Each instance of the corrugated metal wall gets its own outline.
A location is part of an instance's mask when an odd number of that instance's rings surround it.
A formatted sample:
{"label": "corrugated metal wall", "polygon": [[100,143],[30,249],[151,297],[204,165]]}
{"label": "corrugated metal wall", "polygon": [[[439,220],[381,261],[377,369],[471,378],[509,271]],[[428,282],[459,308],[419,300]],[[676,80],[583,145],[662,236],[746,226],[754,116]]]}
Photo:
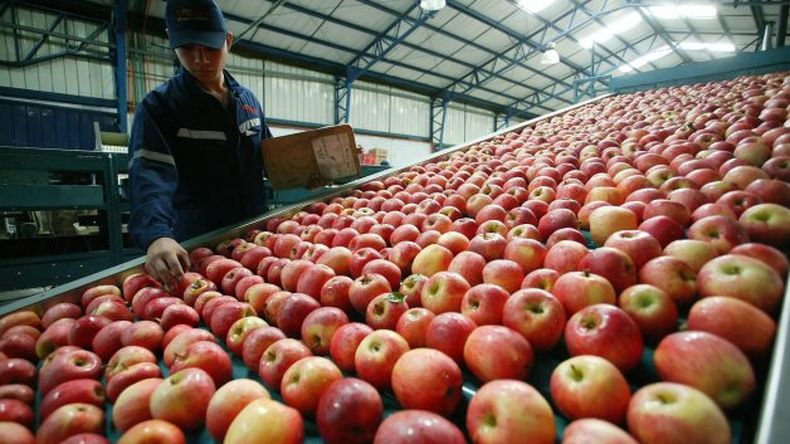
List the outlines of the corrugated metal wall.
{"label": "corrugated metal wall", "polygon": [[387,86],[357,81],[352,88],[350,123],[355,127],[373,131],[429,138],[430,104],[428,98]]}
{"label": "corrugated metal wall", "polygon": [[267,117],[297,122],[324,124],[328,125],[334,123],[334,83],[333,76],[304,69],[281,64],[274,62],[266,61],[264,67],[264,92],[258,96],[262,103]]}
{"label": "corrugated metal wall", "polygon": [[494,115],[492,112],[466,105],[457,105],[451,104],[448,108],[444,132],[444,144],[459,144],[491,133],[494,125]]}
{"label": "corrugated metal wall", "polygon": [[[109,62],[105,62],[67,57],[61,57],[21,67],[0,66],[0,86],[90,97],[111,99],[115,96],[113,67]],[[19,30],[19,54],[14,43],[13,30],[4,26],[0,31],[0,60],[11,62],[19,62],[32,50],[40,39],[40,34]],[[56,15],[23,7],[17,6],[16,22],[21,25],[41,29],[48,29],[58,20]],[[73,35],[86,38],[99,27],[93,23],[71,19],[66,21],[62,21],[54,27],[54,32]],[[39,47],[35,57],[42,57],[75,48],[74,40],[68,43],[62,38],[51,36]],[[85,44],[81,50],[96,53],[106,53],[106,49],[96,45]],[[8,8],[0,17],[3,21],[12,22],[11,12],[12,8]],[[106,31],[93,38],[97,41],[107,43],[109,38]]]}

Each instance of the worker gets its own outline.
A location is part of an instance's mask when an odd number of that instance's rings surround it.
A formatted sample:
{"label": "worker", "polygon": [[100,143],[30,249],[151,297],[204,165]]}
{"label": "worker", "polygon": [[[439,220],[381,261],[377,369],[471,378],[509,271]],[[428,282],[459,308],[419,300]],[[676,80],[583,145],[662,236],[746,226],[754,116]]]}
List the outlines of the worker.
{"label": "worker", "polygon": [[146,251],[146,271],[163,283],[172,284],[190,267],[188,255],[179,242],[266,212],[266,208],[260,140],[273,137],[266,124],[260,103],[249,89],[243,86],[224,69],[233,36],[227,29],[221,10],[213,0],[167,0],[165,22],[169,42],[181,66],[176,75],[150,92],[137,107],[130,139],[130,190],[131,212],[128,227],[135,242]]}

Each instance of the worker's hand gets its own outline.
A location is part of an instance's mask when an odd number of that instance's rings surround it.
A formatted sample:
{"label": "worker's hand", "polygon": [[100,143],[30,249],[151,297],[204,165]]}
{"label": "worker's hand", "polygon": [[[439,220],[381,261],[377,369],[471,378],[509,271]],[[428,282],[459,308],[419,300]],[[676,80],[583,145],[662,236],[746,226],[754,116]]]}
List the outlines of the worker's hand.
{"label": "worker's hand", "polygon": [[145,266],[147,272],[166,286],[164,287],[171,287],[181,278],[185,271],[189,270],[189,257],[187,252],[180,246],[178,242],[171,238],[164,237],[158,239],[149,245],[147,252],[147,258]]}

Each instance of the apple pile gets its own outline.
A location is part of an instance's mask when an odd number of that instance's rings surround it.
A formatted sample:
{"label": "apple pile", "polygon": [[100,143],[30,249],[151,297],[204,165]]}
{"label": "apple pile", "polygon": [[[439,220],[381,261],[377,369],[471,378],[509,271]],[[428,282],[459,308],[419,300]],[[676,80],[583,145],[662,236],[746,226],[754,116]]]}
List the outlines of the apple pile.
{"label": "apple pile", "polygon": [[[325,442],[440,443],[555,443],[558,420],[567,421],[562,443],[729,443],[732,435],[726,415],[749,401],[760,375],[753,368],[770,356],[788,268],[790,240],[790,76],[778,73],[610,97],[469,147],[324,202],[315,202],[289,217],[270,217],[243,237],[190,251],[191,270],[167,287],[143,273],[84,290],[77,303],[58,302],[42,312],[20,311],[0,318],[0,443],[105,442],[105,405],[112,404],[111,431],[124,443],[182,443],[204,430],[216,440],[228,443],[304,441],[306,421],[314,423]],[[564,355],[543,392],[529,384],[533,365],[558,351]],[[633,379],[648,364],[661,378],[632,392]],[[383,398],[393,396],[403,410],[384,418]],[[248,367],[246,377],[234,379],[234,362]],[[463,395],[471,387],[477,390],[467,403]],[[464,387],[465,369],[474,381]],[[456,416],[465,409],[465,425]]]}

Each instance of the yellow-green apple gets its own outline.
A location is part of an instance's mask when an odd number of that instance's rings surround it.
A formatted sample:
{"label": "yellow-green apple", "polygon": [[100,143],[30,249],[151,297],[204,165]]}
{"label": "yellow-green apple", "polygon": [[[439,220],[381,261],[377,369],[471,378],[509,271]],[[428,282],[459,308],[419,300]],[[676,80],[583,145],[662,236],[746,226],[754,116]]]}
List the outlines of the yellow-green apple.
{"label": "yellow-green apple", "polygon": [[398,292],[392,292],[388,293],[383,293],[375,297],[368,305],[366,312],[366,322],[372,329],[387,329],[394,330],[398,320],[402,314],[406,312],[408,306],[405,300],[405,296]]}
{"label": "yellow-green apple", "polygon": [[304,320],[309,314],[320,307],[320,303],[312,297],[301,293],[293,293],[283,301],[276,318],[276,323],[286,336],[291,337],[299,337],[301,333],[301,327]]}
{"label": "yellow-green apple", "polygon": [[412,274],[403,280],[400,285],[398,291],[405,296],[405,301],[409,307],[417,307],[421,306],[421,292],[424,285],[428,279],[426,276],[418,274]]}
{"label": "yellow-green apple", "polygon": [[197,326],[199,319],[199,315],[195,309],[187,305],[181,304],[174,304],[165,308],[162,314],[160,322],[162,329],[167,330],[176,325],[182,324],[192,326]]}
{"label": "yellow-green apple", "polygon": [[145,321],[136,321],[121,333],[121,345],[125,347],[127,346],[134,345],[150,350],[156,354],[162,346],[162,340],[164,337],[164,331],[160,325],[153,321]]}
{"label": "yellow-green apple", "polygon": [[[122,293],[127,302],[131,302],[133,297],[138,293],[140,289],[148,287],[158,288],[162,285],[147,273],[138,273],[127,276],[122,283]],[[98,297],[98,293],[105,294],[104,292],[108,290],[115,292],[111,288],[107,287],[96,291]]]}
{"label": "yellow-green apple", "polygon": [[543,264],[546,268],[555,270],[561,274],[580,270],[579,265],[582,260],[589,252],[588,248],[584,245],[574,241],[568,240],[564,240],[558,242],[548,249],[544,258]]}
{"label": "yellow-green apple", "polygon": [[327,281],[335,276],[334,270],[326,265],[316,264],[304,271],[297,281],[296,292],[306,294],[316,299],[320,299],[320,293],[322,288]]}
{"label": "yellow-green apple", "polygon": [[59,443],[74,435],[82,433],[91,433],[102,434],[104,427],[104,411],[94,405],[81,403],[72,403],[59,408],[43,420],[36,431],[36,443]]}
{"label": "yellow-green apple", "polygon": [[593,418],[582,418],[574,421],[567,425],[563,434],[563,439],[561,444],[584,444],[592,442],[603,444],[638,444],[637,441],[626,432],[610,422]]}
{"label": "yellow-green apple", "polygon": [[461,306],[461,313],[468,317],[477,325],[502,324],[503,308],[506,302],[510,296],[509,292],[498,285],[488,284],[479,284],[469,289],[464,295]]}
{"label": "yellow-green apple", "polygon": [[772,314],[781,301],[784,286],[781,278],[775,270],[758,260],[747,256],[735,255],[725,255],[716,258],[705,264],[700,271],[698,277],[700,295],[704,297],[715,296],[727,296],[742,300],[751,304],[770,314]]}
{"label": "yellow-green apple", "polygon": [[82,316],[83,313],[81,307],[73,303],[63,302],[64,303],[59,303],[48,308],[44,313],[40,320],[41,328],[46,329],[59,319],[67,318],[76,319]]}
{"label": "yellow-green apple", "polygon": [[430,277],[439,272],[447,270],[454,254],[448,249],[438,244],[432,244],[423,248],[415,257],[412,264],[411,272],[421,274]]}
{"label": "yellow-green apple", "polygon": [[348,297],[352,307],[359,313],[365,313],[368,305],[379,294],[392,292],[392,288],[389,283],[386,277],[378,274],[367,274],[359,277],[352,283],[348,290]]}
{"label": "yellow-green apple", "polygon": [[267,398],[258,398],[246,405],[236,416],[228,428],[223,442],[227,444],[259,443],[268,442],[286,444],[297,444],[303,442],[305,433],[303,418],[297,410]]}
{"label": "yellow-green apple", "polygon": [[749,360],[735,345],[720,337],[704,331],[685,331],[669,335],[660,342],[654,353],[654,364],[662,380],[686,384],[698,389],[709,396],[724,409],[733,408],[741,404],[755,388],[755,376]]}
{"label": "yellow-green apple", "polygon": [[423,410],[403,410],[390,415],[380,424],[373,440],[373,444],[408,444],[416,442],[452,444],[462,444],[467,442],[464,436],[457,426],[445,418],[435,413]]}
{"label": "yellow-green apple", "polygon": [[261,355],[258,367],[258,373],[260,377],[267,386],[276,389],[280,387],[283,376],[290,366],[298,360],[312,355],[309,349],[302,342],[289,338],[274,341]]}
{"label": "yellow-green apple", "polygon": [[320,398],[331,384],[343,377],[341,372],[336,365],[326,358],[310,356],[301,359],[288,368],[281,381],[280,392],[283,399],[286,404],[297,409],[303,415],[311,417],[315,416]]}
{"label": "yellow-green apple", "polygon": [[371,328],[365,324],[354,322],[343,325],[337,329],[331,339],[329,352],[332,359],[343,371],[353,371],[355,368],[355,356],[358,346],[366,336],[373,332]]}
{"label": "yellow-green apple", "polygon": [[247,367],[255,373],[257,373],[261,356],[268,346],[275,342],[286,337],[279,328],[268,326],[252,330],[242,344],[242,349],[241,353],[242,359]]}
{"label": "yellow-green apple", "polygon": [[472,251],[464,251],[455,256],[450,263],[447,271],[459,274],[471,285],[477,285],[482,283],[482,271],[486,264],[485,258],[479,254]]}
{"label": "yellow-green apple", "polygon": [[693,302],[697,294],[697,275],[692,268],[683,261],[671,256],[659,256],[647,262],[639,271],[639,282],[657,287],[667,293],[678,306],[688,306]]}
{"label": "yellow-green apple", "polygon": [[778,204],[768,203],[762,203],[751,207],[745,210],[741,215],[738,222],[744,227],[750,239],[755,241],[778,246],[783,246],[790,241],[790,209]]}
{"label": "yellow-green apple", "polygon": [[367,382],[354,378],[344,378],[334,382],[327,387],[320,399],[317,407],[316,420],[321,437],[329,444],[371,442],[382,420],[383,410],[383,403],[381,397],[374,387]]}
{"label": "yellow-green apple", "polygon": [[203,426],[205,419],[205,414],[211,398],[215,394],[216,387],[210,375],[200,368],[186,368],[172,374],[158,385],[154,390],[150,399],[150,411],[153,418],[168,421],[185,431],[195,430]]}
{"label": "yellow-green apple", "polygon": [[354,366],[359,377],[381,390],[390,386],[392,369],[399,358],[409,350],[409,345],[403,337],[391,330],[376,330],[369,334],[359,343],[354,356]]}
{"label": "yellow-green apple", "polygon": [[134,426],[124,433],[119,439],[118,444],[139,444],[143,443],[156,444],[186,444],[186,438],[184,433],[176,426],[166,421],[151,419],[142,422]]}
{"label": "yellow-green apple", "polygon": [[392,371],[392,387],[396,397],[403,408],[425,410],[447,416],[454,412],[461,400],[463,378],[458,364],[442,352],[427,348],[419,348],[407,352],[398,359]]}
{"label": "yellow-green apple", "polygon": [[661,382],[644,386],[634,393],[628,407],[627,417],[628,429],[639,442],[646,444],[678,444],[697,443],[726,444],[731,442],[730,425],[720,408],[704,393],[687,385],[665,382]]}
{"label": "yellow-green apple", "polygon": [[637,270],[631,258],[624,252],[615,248],[607,247],[599,247],[589,252],[579,263],[579,267],[583,270],[601,276],[610,282],[615,290],[615,292],[619,292],[636,283],[636,278]]}
{"label": "yellow-green apple", "polygon": [[668,256],[676,258],[684,262],[696,273],[706,263],[720,254],[712,244],[702,240],[682,239],[672,242],[664,248],[663,253]]}
{"label": "yellow-green apple", "polygon": [[725,254],[738,245],[748,242],[749,238],[746,229],[736,221],[724,216],[708,216],[695,222],[689,227],[688,234],[689,239],[699,240],[710,242],[715,247],[719,254]]}
{"label": "yellow-green apple", "polygon": [[[0,423],[11,422],[21,424],[27,427],[33,426],[35,417],[35,414],[33,410],[30,406],[19,400],[15,399],[0,399]],[[43,415],[42,418],[46,419]]]}
{"label": "yellow-green apple", "polygon": [[106,386],[107,398],[110,403],[114,403],[120,394],[129,386],[141,380],[151,378],[162,378],[161,370],[156,363],[148,362],[141,362],[132,365],[114,375],[112,379],[107,382]]}
{"label": "yellow-green apple", "polygon": [[748,256],[759,260],[774,269],[781,277],[787,275],[788,265],[788,260],[784,253],[777,249],[771,246],[759,243],[748,243],[739,245],[731,250],[729,254],[734,254]]}
{"label": "yellow-green apple", "polygon": [[631,211],[627,209],[614,206],[603,206],[593,211],[590,215],[590,231],[593,241],[598,245],[603,245],[612,233],[623,230],[635,230],[638,226],[636,215]]}
{"label": "yellow-green apple", "polygon": [[428,326],[435,316],[431,311],[422,307],[415,307],[409,309],[401,315],[397,322],[395,330],[399,334],[406,340],[411,348],[425,347],[425,340]]}
{"label": "yellow-green apple", "polygon": [[534,354],[529,342],[521,335],[512,329],[503,326],[493,325],[488,325],[475,328],[468,336],[464,346],[463,355],[467,368],[480,380],[485,382],[497,379],[509,379],[526,380],[533,362]]}
{"label": "yellow-green apple", "polygon": [[[40,370],[38,377],[38,387],[42,395],[46,395],[51,390],[64,382],[77,379],[91,379],[98,380],[101,376],[102,360],[95,354],[86,350],[74,350],[59,355]],[[0,384],[11,382],[6,382],[0,381]]]}
{"label": "yellow-green apple", "polygon": [[225,342],[227,347],[230,352],[241,357],[243,344],[248,335],[255,329],[268,326],[268,324],[262,319],[256,316],[246,316],[234,322],[227,334]]}
{"label": "yellow-green apple", "polygon": [[329,351],[331,338],[338,329],[342,326],[348,324],[349,319],[345,312],[335,307],[320,307],[306,316],[301,326],[301,336],[303,341],[313,354],[318,355],[327,355]]}
{"label": "yellow-green apple", "polygon": [[568,359],[559,364],[552,373],[550,381],[551,398],[565,417],[572,420],[582,418],[599,418],[615,424],[622,422],[625,417],[631,394],[628,383],[618,368],[605,359],[594,355],[579,355]]}
{"label": "yellow-green apple", "polygon": [[645,263],[651,259],[660,255],[662,251],[659,243],[653,236],[646,232],[638,230],[623,230],[612,233],[603,246],[617,249],[627,254],[632,261],[636,271]]}
{"label": "yellow-green apple", "polygon": [[270,398],[268,391],[259,383],[250,379],[237,379],[227,383],[218,389],[212,397],[207,408],[206,417],[206,428],[211,436],[219,442],[223,439],[230,425],[240,411],[250,403],[256,399],[263,398]]}
{"label": "yellow-green apple", "polygon": [[533,239],[514,238],[508,242],[503,254],[504,259],[510,260],[519,264],[525,274],[541,267],[547,251],[546,247],[539,242]]}
{"label": "yellow-green apple", "polygon": [[476,393],[470,402],[466,418],[466,425],[473,442],[482,443],[501,443],[524,442],[539,444],[554,443],[556,438],[556,426],[554,416],[549,404],[537,390],[525,382],[514,380],[499,380],[486,383]]}
{"label": "yellow-green apple", "polygon": [[446,354],[457,362],[463,362],[464,354],[464,346],[468,337],[477,326],[471,319],[464,315],[456,312],[448,312],[439,314],[430,322],[426,331],[425,340],[425,346],[436,349]]}
{"label": "yellow-green apple", "polygon": [[166,366],[170,367],[174,362],[178,355],[183,355],[190,344],[200,341],[215,341],[215,337],[209,332],[203,329],[193,328],[195,329],[188,330],[175,336],[164,350],[163,356],[163,360]]}
{"label": "yellow-green apple", "polygon": [[587,307],[575,314],[568,320],[565,330],[565,342],[571,356],[590,354],[602,357],[608,360],[623,372],[630,370],[639,364],[644,348],[642,337],[637,325],[626,312],[613,305],[605,304],[595,304]]}
{"label": "yellow-green apple", "polygon": [[47,393],[42,399],[38,409],[42,421],[47,418],[50,414],[63,405],[74,403],[81,403],[90,404],[102,408],[105,401],[105,390],[100,381],[92,379],[73,379],[60,384]]}
{"label": "yellow-green apple", "polygon": [[92,350],[104,361],[109,360],[116,351],[123,347],[122,339],[122,334],[132,326],[132,322],[123,320],[113,322],[100,330],[93,339],[92,344]]}
{"label": "yellow-green apple", "polygon": [[28,428],[20,424],[9,421],[0,421],[0,441],[5,442],[19,444],[35,444],[35,438]]}
{"label": "yellow-green apple", "polygon": [[466,292],[470,289],[470,285],[466,281],[460,274],[446,271],[440,271],[433,275],[425,282],[420,294],[421,305],[426,308],[437,314],[454,311],[456,312],[460,311],[462,300]]}
{"label": "yellow-green apple", "polygon": [[637,324],[644,338],[655,341],[677,329],[678,313],[677,307],[669,295],[660,288],[647,284],[638,284],[627,288],[619,295],[618,306],[627,313]]}
{"label": "yellow-green apple", "polygon": [[232,363],[227,353],[220,345],[212,341],[199,341],[189,345],[182,355],[178,355],[173,363],[170,367],[170,371],[174,373],[187,368],[200,368],[210,375],[216,387],[221,386],[232,378]]}
{"label": "yellow-green apple", "polygon": [[616,293],[611,283],[603,277],[586,271],[579,271],[577,272],[570,272],[563,274],[557,279],[552,288],[552,293],[562,304],[567,315],[572,315],[585,307],[595,304],[614,304],[616,301]]}
{"label": "yellow-green apple", "polygon": [[1,386],[0,387],[0,399],[15,399],[23,402],[29,405],[33,405],[35,401],[35,392],[31,387],[23,384],[6,384]]}
{"label": "yellow-green apple", "polygon": [[555,346],[562,337],[566,320],[565,312],[560,301],[547,291],[539,289],[524,289],[516,292],[508,298],[502,309],[502,325],[507,327],[521,334],[535,350],[543,352],[549,350]]}
{"label": "yellow-green apple", "polygon": [[113,422],[116,429],[122,432],[128,430],[135,425],[144,421],[152,419],[150,408],[150,401],[154,391],[164,381],[159,377],[153,377],[140,380],[130,385],[120,393],[113,407]]}
{"label": "yellow-green apple", "polygon": [[503,259],[497,259],[489,262],[484,266],[482,274],[483,282],[487,284],[498,285],[510,293],[514,292],[519,289],[524,277],[524,273],[522,267],[517,263],[511,260]]}
{"label": "yellow-green apple", "polygon": [[776,331],[776,324],[772,318],[757,308],[743,301],[733,298],[721,296],[712,296],[700,300],[693,305],[688,315],[688,329],[706,331],[719,336],[729,341],[738,347],[747,355],[753,357],[760,357],[766,355],[770,350]]}

